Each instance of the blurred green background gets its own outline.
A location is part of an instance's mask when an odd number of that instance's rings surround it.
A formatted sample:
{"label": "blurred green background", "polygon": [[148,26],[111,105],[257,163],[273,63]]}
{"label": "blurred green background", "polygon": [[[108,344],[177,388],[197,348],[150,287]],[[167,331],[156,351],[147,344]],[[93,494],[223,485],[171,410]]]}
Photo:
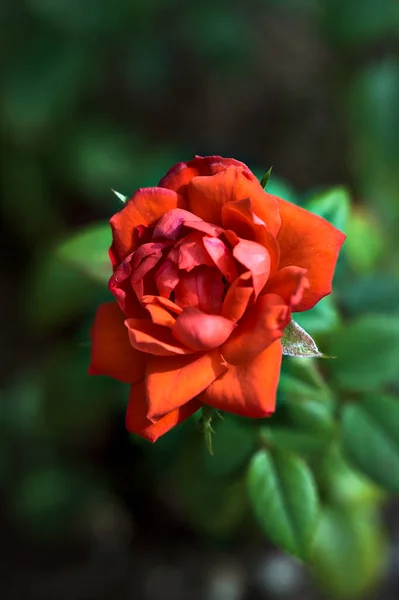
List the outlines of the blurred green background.
{"label": "blurred green background", "polygon": [[[314,335],[323,351],[332,346],[341,361],[323,374],[328,382],[336,380],[350,391],[366,376],[366,388],[377,385],[399,393],[399,39],[399,3],[395,0],[204,0],[200,3],[153,0],[2,0],[0,6],[2,83],[0,113],[3,245],[1,309],[3,313],[0,411],[1,597],[7,599],[70,600],[124,599],[151,600],[260,600],[264,598],[325,598],[301,564],[281,554],[264,540],[251,520],[241,478],[232,477],[254,449],[244,427],[234,419],[223,422],[215,442],[215,462],[206,455],[194,423],[187,423],[152,446],[126,434],[123,426],[128,387],[106,379],[87,377],[89,328],[97,305],[109,297],[106,287],[64,259],[58,245],[81,227],[108,219],[120,206],[110,189],[129,195],[138,186],[154,185],[172,164],[199,154],[220,154],[244,161],[260,176],[273,164],[269,190],[300,203],[338,185],[324,209],[344,221],[348,239],[337,273],[334,301],[298,321]],[[364,530],[369,513],[351,538],[336,539],[319,569],[322,585],[336,594],[396,600],[399,593],[399,520],[391,503],[384,508],[390,552],[375,592],[369,592],[382,551],[373,541],[383,529]],[[332,510],[324,519],[324,545],[337,529],[346,533],[346,511],[366,510],[377,492],[333,456],[328,467]],[[362,332],[369,326],[378,332],[362,339]]]}

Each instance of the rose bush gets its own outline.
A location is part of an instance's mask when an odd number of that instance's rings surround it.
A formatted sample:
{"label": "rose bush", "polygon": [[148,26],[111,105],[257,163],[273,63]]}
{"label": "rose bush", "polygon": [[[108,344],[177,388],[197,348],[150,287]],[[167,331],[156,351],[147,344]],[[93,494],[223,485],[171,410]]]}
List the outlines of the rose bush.
{"label": "rose bush", "polygon": [[331,291],[332,279],[339,251],[345,236],[325,220],[295,205],[267,193],[246,165],[236,160],[213,156],[195,158],[188,162],[175,165],[160,182],[158,187],[139,189],[110,222],[113,235],[110,257],[114,271],[108,286],[116,301],[99,306],[92,330],[92,344],[90,373],[107,375],[132,385],[126,418],[127,429],[153,441],[199,409],[202,404],[247,417],[258,418],[270,415],[274,410],[282,356],[281,338],[293,311],[307,311]]}

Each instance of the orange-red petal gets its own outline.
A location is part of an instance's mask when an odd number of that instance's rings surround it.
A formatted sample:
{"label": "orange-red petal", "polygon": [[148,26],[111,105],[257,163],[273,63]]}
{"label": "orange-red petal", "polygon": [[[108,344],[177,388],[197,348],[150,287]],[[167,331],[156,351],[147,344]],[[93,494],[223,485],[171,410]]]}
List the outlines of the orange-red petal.
{"label": "orange-red petal", "polygon": [[235,322],[239,321],[244,314],[253,295],[252,276],[250,272],[245,272],[234,281],[227,291],[223,304],[222,310],[221,312],[222,316]]}
{"label": "orange-red petal", "polygon": [[200,352],[216,348],[225,342],[233,330],[235,326],[234,322],[219,315],[212,315],[205,313],[194,307],[186,307],[177,319],[172,328],[172,333],[175,338],[181,342],[184,346]]}
{"label": "orange-red petal", "polygon": [[206,156],[208,157],[195,156],[195,158],[187,162],[182,162],[174,165],[160,181],[159,186],[174,190],[180,194],[186,193],[187,186],[193,177],[200,176],[210,176],[222,171],[231,166],[239,167],[246,171],[249,177],[256,178],[244,163],[230,158],[223,158],[219,156]]}
{"label": "orange-red petal", "polygon": [[299,267],[289,266],[279,270],[267,283],[264,290],[265,294],[273,293],[279,295],[293,311],[302,299],[304,293],[309,287],[309,282],[306,276],[307,270]]}
{"label": "orange-red petal", "polygon": [[150,421],[147,417],[147,404],[144,380],[135,385],[131,386],[131,390],[126,415],[126,427],[129,432],[137,434],[151,442],[155,442],[160,437],[177,425],[191,416],[201,408],[202,404],[198,399],[194,399],[182,406],[170,412],[155,422]]}
{"label": "orange-red petal", "polygon": [[141,352],[157,356],[168,357],[176,355],[189,354],[194,353],[191,349],[184,347],[173,337],[170,328],[155,324],[148,319],[128,319],[124,321],[127,329],[129,339],[132,346]]}
{"label": "orange-red petal", "polygon": [[288,323],[290,319],[290,312],[288,307],[280,297],[274,294],[270,294],[259,297],[256,303],[243,317],[227,341],[222,345],[220,349],[223,356],[229,364],[236,365],[247,363],[251,361],[277,339],[282,337],[284,328]]}
{"label": "orange-red petal", "polygon": [[221,308],[223,303],[222,299],[224,290],[222,275],[218,269],[204,266],[198,266],[188,273],[184,271],[180,272],[179,281],[175,289],[175,300],[178,305],[183,308],[194,306],[207,313],[214,314],[220,314]]}
{"label": "orange-red petal", "polygon": [[182,406],[198,395],[218,377],[227,368],[218,350],[214,350],[205,354],[190,356],[176,356],[168,358],[151,357],[148,362],[146,374],[146,390],[148,410],[147,418],[153,421]]}
{"label": "orange-red petal", "polygon": [[200,396],[202,402],[220,410],[251,418],[260,418],[268,416],[275,410],[276,394],[279,380],[282,354],[281,340],[277,340],[269,346],[250,362],[230,368],[226,373],[218,377]]}
{"label": "orange-red petal", "polygon": [[214,176],[194,177],[188,185],[188,200],[189,210],[203,219],[217,225],[222,225],[222,208],[225,204],[250,198],[252,202],[254,213],[265,223],[272,234],[276,235],[280,226],[280,220],[277,199],[264,191],[259,182],[253,175],[249,176],[247,171],[239,167],[232,166]]}
{"label": "orange-red petal", "polygon": [[[223,206],[221,211],[223,227],[227,230],[231,230],[239,237],[253,241],[263,245],[269,252],[271,263],[271,272],[274,272],[278,266],[280,255],[280,250],[274,234],[268,228],[264,222],[255,214],[254,203],[249,197],[245,199],[227,203]],[[279,218],[274,227],[277,232],[280,223]]]}
{"label": "orange-red petal", "polygon": [[322,298],[331,292],[333,276],[339,252],[346,236],[324,219],[289,202],[279,199],[279,207],[282,223],[277,239],[280,246],[281,253],[279,269],[289,266],[296,266],[306,269],[310,287],[304,291],[302,299],[295,308],[296,312],[310,309]]}
{"label": "orange-red petal", "polygon": [[240,239],[233,249],[233,257],[251,272],[255,299],[256,299],[264,287],[269,277],[271,264],[269,252],[264,246],[250,240]]}
{"label": "orange-red petal", "polygon": [[177,208],[185,208],[185,203],[184,199],[172,190],[168,190],[163,187],[154,187],[152,188],[143,188],[136,191],[132,197],[126,203],[123,209],[117,213],[111,218],[110,223],[113,235],[112,254],[118,258],[120,262],[129,254],[134,250],[137,244],[135,238],[135,231],[138,226],[145,226],[152,225],[168,211]]}
{"label": "orange-red petal", "polygon": [[125,317],[118,305],[113,302],[103,304],[98,308],[91,332],[92,345],[91,350],[91,360],[89,368],[89,375],[107,375],[113,378],[126,383],[133,383],[141,379],[144,375],[147,360],[147,356],[137,350],[130,345],[129,338],[124,323]]}

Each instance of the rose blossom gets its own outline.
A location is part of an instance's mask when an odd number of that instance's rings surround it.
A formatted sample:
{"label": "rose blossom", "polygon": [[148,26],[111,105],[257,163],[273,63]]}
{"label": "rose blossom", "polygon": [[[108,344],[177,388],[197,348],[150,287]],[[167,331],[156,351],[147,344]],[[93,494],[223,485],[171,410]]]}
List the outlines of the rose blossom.
{"label": "rose blossom", "polygon": [[267,193],[246,165],[233,159],[197,156],[191,161],[175,165],[161,180],[158,187],[139,189],[110,222],[113,235],[110,256],[114,271],[108,286],[116,301],[99,306],[92,330],[91,374],[107,375],[131,385],[126,421],[127,429],[153,441],[199,409],[203,404],[232,413],[253,418],[266,417],[274,411],[282,354],[281,338],[293,312],[308,310],[331,291],[332,279],[339,251],[345,236],[325,220],[293,204]]}

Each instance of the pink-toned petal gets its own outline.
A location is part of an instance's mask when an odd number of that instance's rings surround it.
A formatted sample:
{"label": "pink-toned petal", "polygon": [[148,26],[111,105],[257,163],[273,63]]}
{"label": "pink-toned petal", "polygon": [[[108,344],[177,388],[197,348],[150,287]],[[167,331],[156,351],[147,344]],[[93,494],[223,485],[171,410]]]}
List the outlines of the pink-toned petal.
{"label": "pink-toned petal", "polygon": [[199,394],[221,374],[226,371],[226,365],[217,349],[204,354],[187,356],[176,356],[168,358],[152,357],[148,362],[146,372],[146,388],[148,403],[147,418],[153,421],[186,404]]}
{"label": "pink-toned petal", "polygon": [[138,190],[133,194],[132,198],[127,201],[123,209],[117,213],[111,218],[110,223],[113,235],[112,251],[121,263],[141,242],[139,236],[143,230],[136,231],[137,227],[142,226],[151,226],[167,212],[175,208],[185,208],[186,201],[175,192],[169,189],[162,187],[155,187],[151,188],[143,188]]}
{"label": "pink-toned petal", "polygon": [[198,399],[194,399],[180,407],[169,412],[159,419],[154,422],[150,421],[147,417],[147,395],[144,380],[136,384],[131,386],[129,401],[126,414],[126,427],[129,432],[137,434],[153,443],[172,428],[190,417],[201,408],[202,404]]}
{"label": "pink-toned petal", "polygon": [[245,272],[236,279],[228,289],[224,300],[221,314],[226,318],[236,322],[242,318],[246,311],[253,297],[252,276],[250,272]]}
{"label": "pink-toned petal", "polygon": [[201,220],[196,221],[185,221],[184,224],[187,228],[190,228],[204,233],[212,237],[219,237],[223,232],[223,228]]}
{"label": "pink-toned petal", "polygon": [[302,299],[296,306],[295,311],[302,311],[310,309],[322,298],[331,292],[333,275],[339,252],[346,236],[324,219],[289,202],[279,199],[279,208],[282,221],[282,225],[277,238],[281,250],[280,269],[289,266],[295,266],[307,269],[307,277],[309,281],[310,287],[304,291]]}
{"label": "pink-toned petal", "polygon": [[205,351],[219,347],[222,344],[228,339],[235,326],[233,322],[219,315],[210,315],[201,311],[197,308],[193,307],[189,307],[184,309],[182,313],[176,320],[172,328],[172,333],[175,338],[185,346],[195,351]]}
{"label": "pink-toned petal", "polygon": [[251,307],[243,317],[227,341],[221,348],[221,353],[228,363],[234,365],[246,363],[251,361],[266,348],[276,340],[282,337],[284,329],[290,320],[291,317],[289,308],[280,297],[274,294],[264,295],[259,297],[255,305]]}
{"label": "pink-toned petal", "polygon": [[131,346],[142,352],[159,356],[173,356],[177,354],[188,354],[193,351],[184,347],[172,336],[171,330],[163,326],[154,324],[148,319],[126,319],[125,324],[128,331]]}
{"label": "pink-toned petal", "polygon": [[228,158],[223,158],[219,156],[206,156],[208,157],[195,156],[195,158],[187,162],[181,162],[172,167],[159,183],[159,186],[171,189],[183,194],[186,192],[187,185],[193,177],[199,176],[206,176],[213,175],[224,170],[230,166],[239,167],[246,171],[249,177],[256,179],[247,166],[243,163],[234,159]]}
{"label": "pink-toned petal", "polygon": [[177,266],[170,260],[166,259],[159,267],[154,274],[154,279],[158,290],[160,295],[168,299],[170,295],[175,288],[178,283],[179,279],[179,271]]}
{"label": "pink-toned petal", "polygon": [[170,244],[163,242],[151,242],[141,245],[133,254],[133,258],[132,265],[133,263],[132,283],[136,283],[142,279],[159,261],[162,257],[162,251]]}
{"label": "pink-toned petal", "polygon": [[277,198],[265,192],[258,181],[253,175],[249,175],[247,170],[240,167],[230,166],[225,170],[212,176],[194,177],[189,183],[187,192],[189,209],[204,220],[219,225],[223,225],[222,218],[222,208],[225,204],[250,198],[253,206],[253,211],[260,220],[264,222],[272,234],[276,235],[280,227],[280,219]]}
{"label": "pink-toned petal", "polygon": [[178,258],[178,267],[187,271],[191,271],[195,267],[202,265],[213,267],[214,263],[205,248],[202,242],[203,234],[199,232],[193,232],[180,240],[176,245],[179,251]]}
{"label": "pink-toned petal", "polygon": [[124,323],[124,314],[115,302],[101,304],[98,309],[91,332],[91,359],[89,369],[89,375],[105,375],[126,383],[133,383],[143,378],[148,357],[131,346]]}
{"label": "pink-toned petal", "polygon": [[233,248],[233,256],[245,267],[250,271],[252,275],[255,298],[259,295],[268,280],[270,272],[270,255],[265,247],[253,241],[240,239],[239,243]]}
{"label": "pink-toned petal", "polygon": [[202,242],[211,259],[221,272],[229,283],[231,283],[236,279],[238,274],[234,259],[230,251],[221,239],[213,237],[203,236]]}
{"label": "pink-toned petal", "polygon": [[281,340],[277,340],[269,346],[254,359],[250,362],[233,367],[217,378],[200,396],[202,402],[220,410],[250,418],[265,418],[275,411],[276,396],[280,373],[282,354]]}
{"label": "pink-toned petal", "polygon": [[179,238],[181,229],[186,221],[194,222],[201,221],[201,219],[189,211],[177,208],[169,211],[164,215],[161,218],[156,225],[153,232],[153,239],[161,238],[160,239],[165,238],[171,240],[176,240]]}
{"label": "pink-toned petal", "polygon": [[118,266],[109,281],[108,288],[117,301],[124,314],[128,317],[135,317],[139,318],[145,315],[145,312],[140,303],[137,295],[131,283],[132,265],[132,258],[133,254],[131,254]]}
{"label": "pink-toned petal", "polygon": [[150,303],[157,303],[161,306],[174,313],[178,315],[182,313],[183,309],[175,303],[169,299],[165,298],[161,296],[149,295],[144,295],[142,301],[143,305],[145,306]]}
{"label": "pink-toned petal", "polygon": [[222,208],[222,223],[225,228],[232,231],[241,238],[251,240],[261,244],[268,250],[271,261],[271,272],[277,270],[280,257],[280,249],[275,237],[265,224],[254,211],[254,202],[249,198],[241,200],[227,203]]}
{"label": "pink-toned petal", "polygon": [[303,295],[309,288],[309,282],[307,278],[307,270],[299,267],[289,266],[279,270],[267,283],[264,289],[264,293],[268,294],[272,293],[280,296],[292,310],[301,302]]}
{"label": "pink-toned petal", "polygon": [[180,275],[179,282],[174,291],[175,295],[175,302],[183,309],[190,306],[194,306],[207,313],[212,314],[220,314],[223,303],[224,286],[222,279],[222,274],[214,267],[199,266],[188,272],[181,271]]}

